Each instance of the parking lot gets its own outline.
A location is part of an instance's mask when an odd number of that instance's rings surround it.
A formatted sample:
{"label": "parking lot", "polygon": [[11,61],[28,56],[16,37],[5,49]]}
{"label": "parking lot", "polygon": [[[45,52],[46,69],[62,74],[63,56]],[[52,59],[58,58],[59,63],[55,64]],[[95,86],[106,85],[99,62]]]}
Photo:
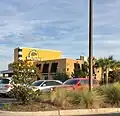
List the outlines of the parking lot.
{"label": "parking lot", "polygon": [[17,101],[15,99],[11,98],[4,97],[0,97],[0,104],[7,103],[11,103]]}

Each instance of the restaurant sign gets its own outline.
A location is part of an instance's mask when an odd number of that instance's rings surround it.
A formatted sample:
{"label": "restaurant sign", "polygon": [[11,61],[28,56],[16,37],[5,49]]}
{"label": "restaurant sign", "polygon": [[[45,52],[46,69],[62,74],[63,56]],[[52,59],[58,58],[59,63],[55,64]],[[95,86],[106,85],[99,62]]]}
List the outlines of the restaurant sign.
{"label": "restaurant sign", "polygon": [[40,60],[38,52],[35,50],[31,50],[26,58],[28,59],[26,60]]}

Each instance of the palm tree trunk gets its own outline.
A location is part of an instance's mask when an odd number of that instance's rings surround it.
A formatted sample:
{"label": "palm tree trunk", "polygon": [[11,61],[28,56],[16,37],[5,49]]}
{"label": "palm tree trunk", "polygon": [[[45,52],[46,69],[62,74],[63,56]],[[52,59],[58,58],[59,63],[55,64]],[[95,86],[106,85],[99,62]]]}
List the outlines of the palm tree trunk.
{"label": "palm tree trunk", "polygon": [[105,81],[104,76],[104,70],[105,69],[101,68],[101,80],[103,85]]}
{"label": "palm tree trunk", "polygon": [[105,80],[104,77],[104,71],[102,71],[101,78],[103,85]]}
{"label": "palm tree trunk", "polygon": [[108,68],[106,68],[106,84],[108,84],[108,76],[109,72]]}

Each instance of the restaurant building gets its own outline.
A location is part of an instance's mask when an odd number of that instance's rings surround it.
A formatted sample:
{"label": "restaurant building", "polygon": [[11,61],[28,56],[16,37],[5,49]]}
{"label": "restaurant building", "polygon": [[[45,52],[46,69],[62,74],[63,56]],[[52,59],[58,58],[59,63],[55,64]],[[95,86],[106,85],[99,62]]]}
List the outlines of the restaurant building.
{"label": "restaurant building", "polygon": [[[25,60],[31,63],[31,65],[35,65],[38,69],[39,72],[41,76],[41,79],[52,79],[52,76],[56,74],[57,73],[64,73],[68,74],[71,79],[71,75],[74,71],[75,70],[83,70],[83,66],[85,61],[87,61],[87,57],[81,56],[77,59],[67,58],[63,58],[62,56],[62,52],[54,50],[48,50],[33,48],[21,47],[19,47],[14,49],[14,62],[16,62],[20,60]],[[13,72],[10,63],[8,66],[8,70],[4,71],[1,71],[1,73],[2,73],[4,77],[6,74],[12,76]],[[102,69],[98,68],[93,70],[94,74],[99,81],[101,77],[101,70]]]}

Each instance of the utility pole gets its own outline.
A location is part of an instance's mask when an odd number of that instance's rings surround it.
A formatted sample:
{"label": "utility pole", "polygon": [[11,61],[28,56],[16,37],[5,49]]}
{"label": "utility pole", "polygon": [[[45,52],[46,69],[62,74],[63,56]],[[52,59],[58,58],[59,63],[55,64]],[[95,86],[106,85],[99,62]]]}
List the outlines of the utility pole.
{"label": "utility pole", "polygon": [[89,91],[93,90],[92,89],[92,85],[93,71],[93,61],[92,63],[93,55],[93,40],[92,35],[93,31],[92,18],[92,11],[93,13],[92,8],[93,10],[92,6],[93,2],[92,4],[92,0],[89,0]]}

